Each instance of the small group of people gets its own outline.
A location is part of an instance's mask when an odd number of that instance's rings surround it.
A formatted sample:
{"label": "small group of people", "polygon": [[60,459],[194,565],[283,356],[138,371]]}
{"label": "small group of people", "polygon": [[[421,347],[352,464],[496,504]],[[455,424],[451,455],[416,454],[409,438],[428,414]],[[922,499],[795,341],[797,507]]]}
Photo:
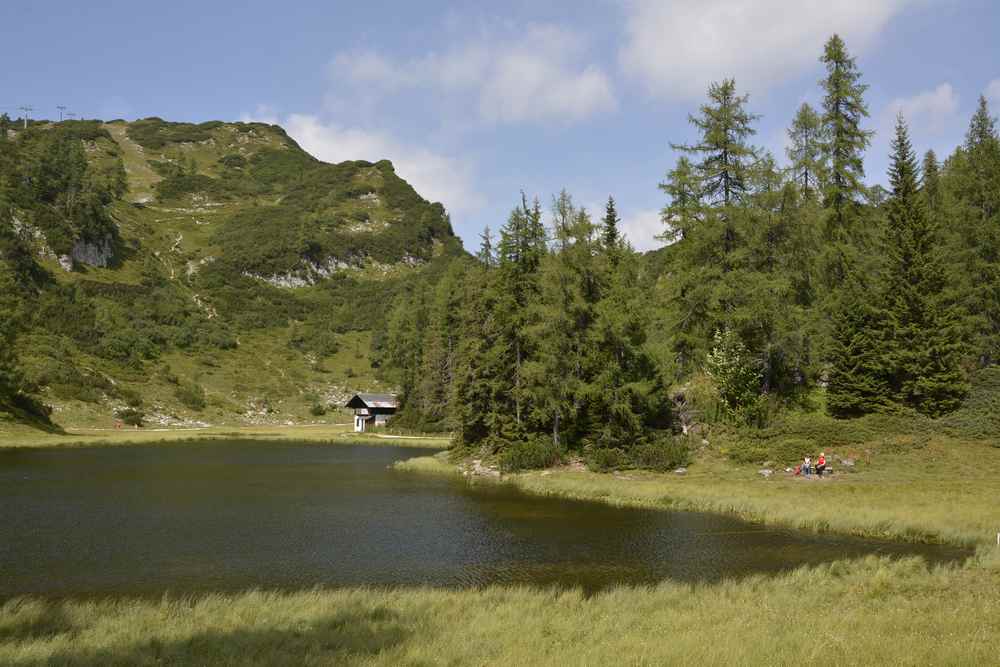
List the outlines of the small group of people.
{"label": "small group of people", "polygon": [[810,457],[806,456],[803,462],[796,470],[796,475],[811,476],[814,472],[818,477],[822,477],[826,467],[826,463],[825,454],[821,452],[814,464]]}

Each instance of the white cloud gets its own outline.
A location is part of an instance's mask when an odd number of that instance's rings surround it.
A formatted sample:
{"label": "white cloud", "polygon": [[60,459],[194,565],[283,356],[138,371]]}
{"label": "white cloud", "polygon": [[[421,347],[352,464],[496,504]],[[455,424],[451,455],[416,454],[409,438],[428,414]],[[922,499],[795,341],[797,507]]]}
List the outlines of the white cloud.
{"label": "white cloud", "polygon": [[663,233],[665,228],[661,218],[661,212],[656,209],[643,209],[634,211],[630,214],[623,217],[620,227],[622,232],[636,250],[641,251],[653,250],[664,245],[662,241],[656,239],[655,237]]}
{"label": "white cloud", "polygon": [[1000,105],[1000,77],[991,81],[986,88],[984,94],[988,101],[989,101],[996,105]]}
{"label": "white cloud", "polygon": [[631,0],[626,6],[626,39],[620,53],[620,63],[626,73],[644,83],[650,93],[669,97],[694,98],[702,96],[711,82],[734,76],[740,89],[760,92],[816,65],[825,41],[833,32],[841,35],[855,55],[870,46],[889,21],[904,8],[922,0]]}
{"label": "white cloud", "polygon": [[586,40],[575,32],[559,27],[547,25],[531,25],[515,36],[486,34],[444,53],[431,53],[419,58],[396,62],[372,51],[338,54],[331,67],[336,75],[356,85],[365,95],[393,93],[406,89],[428,89],[438,93],[466,93],[474,95],[481,119],[497,122],[555,121],[574,122],[617,107],[610,79],[598,65],[578,65],[586,51]]}
{"label": "white cloud", "polygon": [[381,159],[390,159],[399,175],[410,183],[421,196],[428,200],[441,202],[451,214],[458,215],[474,212],[482,207],[484,200],[473,185],[474,175],[471,165],[463,160],[440,154],[422,147],[399,142],[386,134],[359,128],[347,128],[332,122],[324,122],[315,116],[306,114],[292,114],[280,119],[269,107],[258,107],[259,114],[243,114],[242,120],[254,120],[282,125],[291,137],[306,151],[321,160],[333,163],[351,160],[377,161]]}
{"label": "white cloud", "polygon": [[921,134],[935,135],[953,128],[959,109],[958,96],[951,84],[943,83],[932,90],[925,91],[906,98],[897,98],[891,101],[883,113],[882,126],[887,129],[893,127],[897,116],[901,113],[912,131]]}

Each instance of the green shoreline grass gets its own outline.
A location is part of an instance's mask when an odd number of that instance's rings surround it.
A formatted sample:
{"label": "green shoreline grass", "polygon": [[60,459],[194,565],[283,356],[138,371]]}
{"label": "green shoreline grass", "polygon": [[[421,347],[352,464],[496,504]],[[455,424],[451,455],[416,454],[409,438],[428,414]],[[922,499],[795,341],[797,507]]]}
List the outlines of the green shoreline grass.
{"label": "green shoreline grass", "polygon": [[[704,511],[734,515],[761,524],[913,542],[945,543],[968,547],[995,544],[1000,528],[1000,482],[992,476],[1000,462],[1000,450],[979,444],[937,442],[920,451],[879,456],[879,463],[857,473],[842,473],[821,481],[800,479],[780,472],[770,479],[761,478],[753,467],[735,466],[708,456],[690,467],[686,475],[635,471],[614,475],[564,468],[505,475],[502,480],[530,493],[648,508]],[[397,469],[425,473],[461,475],[460,467],[448,461],[445,453],[430,457],[419,457],[396,463]]]}
{"label": "green shoreline grass", "polygon": [[997,656],[994,639],[1000,632],[1000,559],[979,558],[974,564],[929,569],[921,559],[892,560],[871,557],[856,561],[843,561],[768,577],[759,576],[701,586],[666,582],[654,587],[618,588],[586,598],[582,592],[503,587],[461,591],[433,589],[359,589],[245,593],[184,598],[166,596],[160,600],[50,601],[23,598],[0,605],[0,664],[21,667],[40,665],[529,665],[694,664],[745,665],[994,664]]}
{"label": "green shoreline grass", "polygon": [[313,442],[319,444],[364,444],[369,445],[442,449],[451,445],[448,438],[432,436],[399,436],[387,434],[354,433],[350,424],[317,424],[289,426],[217,426],[204,428],[142,429],[123,428],[119,430],[107,429],[67,428],[64,435],[25,429],[0,432],[0,449],[93,446],[114,446],[144,444],[184,444],[227,439]]}

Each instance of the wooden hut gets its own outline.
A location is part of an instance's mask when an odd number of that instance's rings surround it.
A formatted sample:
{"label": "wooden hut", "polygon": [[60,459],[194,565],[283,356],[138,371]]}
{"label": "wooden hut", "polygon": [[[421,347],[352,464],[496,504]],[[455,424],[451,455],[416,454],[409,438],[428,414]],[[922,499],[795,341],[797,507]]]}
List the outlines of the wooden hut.
{"label": "wooden hut", "polygon": [[354,432],[364,432],[374,428],[384,426],[390,418],[398,410],[398,400],[395,394],[357,393],[347,402],[346,407],[354,410]]}

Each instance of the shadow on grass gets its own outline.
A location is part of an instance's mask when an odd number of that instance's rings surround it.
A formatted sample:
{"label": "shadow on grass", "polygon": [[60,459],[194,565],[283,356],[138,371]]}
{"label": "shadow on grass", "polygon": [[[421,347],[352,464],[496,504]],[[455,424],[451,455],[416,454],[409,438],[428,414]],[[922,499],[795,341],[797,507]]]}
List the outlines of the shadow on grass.
{"label": "shadow on grass", "polygon": [[[396,612],[384,607],[348,609],[294,628],[282,629],[250,629],[227,632],[210,630],[181,640],[152,638],[139,643],[96,649],[62,650],[42,659],[27,659],[11,663],[11,667],[24,667],[39,665],[59,665],[91,667],[149,665],[262,665],[349,664],[401,644],[412,634]],[[47,614],[36,615],[32,623],[16,626],[0,636],[0,641],[21,641],[44,640],[64,632],[76,632],[57,605],[51,605]]]}
{"label": "shadow on grass", "polygon": [[54,604],[25,602],[24,600],[15,600],[2,606],[3,616],[13,615],[13,622],[0,624],[0,643],[51,639],[55,636],[77,630],[60,605]]}

